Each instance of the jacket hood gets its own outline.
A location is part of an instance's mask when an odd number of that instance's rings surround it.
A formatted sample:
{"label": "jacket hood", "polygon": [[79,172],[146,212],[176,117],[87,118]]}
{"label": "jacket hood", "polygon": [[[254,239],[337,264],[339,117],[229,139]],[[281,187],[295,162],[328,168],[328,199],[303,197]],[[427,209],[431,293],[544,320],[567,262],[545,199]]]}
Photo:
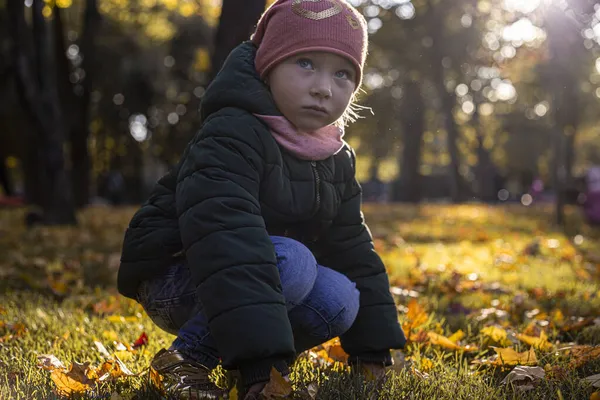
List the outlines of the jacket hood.
{"label": "jacket hood", "polygon": [[265,83],[261,80],[254,63],[257,48],[251,41],[246,41],[234,49],[229,55],[220,71],[208,87],[201,103],[201,114],[202,120],[223,108],[232,107],[243,109],[253,114],[281,116],[281,114],[274,102],[271,94]]}

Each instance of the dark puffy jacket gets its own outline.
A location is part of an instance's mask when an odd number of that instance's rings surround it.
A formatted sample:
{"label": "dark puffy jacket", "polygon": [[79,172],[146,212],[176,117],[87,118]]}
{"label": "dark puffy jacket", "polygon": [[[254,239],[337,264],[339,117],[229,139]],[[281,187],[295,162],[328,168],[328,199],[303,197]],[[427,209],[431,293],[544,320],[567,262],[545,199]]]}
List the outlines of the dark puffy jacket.
{"label": "dark puffy jacket", "polygon": [[271,366],[290,361],[295,357],[294,341],[276,265],[276,256],[269,235],[283,235],[299,240],[312,250],[320,264],[343,273],[356,283],[361,295],[361,306],[355,323],[341,338],[344,349],[353,357],[380,361],[390,349],[403,347],[405,339],[397,320],[397,314],[384,265],[374,250],[371,236],[361,215],[361,190],[355,178],[354,155],[349,145],[325,161],[312,162],[299,160],[278,145],[266,125],[252,114],[280,115],[267,89],[254,70],[255,47],[247,41],[232,52],[221,71],[207,90],[202,105],[202,127],[188,145],[178,165],[158,182],[147,202],[137,211],[126,231],[118,280],[119,292],[135,299],[139,283],[158,274],[173,263],[174,255],[184,252],[225,367],[242,369],[242,374],[268,376]]}

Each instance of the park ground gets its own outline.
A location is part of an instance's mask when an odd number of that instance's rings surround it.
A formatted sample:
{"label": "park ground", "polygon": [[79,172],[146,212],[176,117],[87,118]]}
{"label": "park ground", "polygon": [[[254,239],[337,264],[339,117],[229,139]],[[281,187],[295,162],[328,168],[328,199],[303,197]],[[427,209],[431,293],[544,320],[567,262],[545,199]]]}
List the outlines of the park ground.
{"label": "park ground", "polygon": [[[543,207],[464,205],[460,206],[426,205],[420,207],[400,205],[366,205],[365,213],[378,249],[388,268],[392,292],[397,301],[400,321],[410,341],[404,354],[394,351],[395,362],[384,383],[348,372],[340,346],[335,340],[302,355],[292,369],[293,394],[287,395],[290,388],[275,379],[267,398],[334,399],[600,399],[600,231],[584,226],[577,209],[569,209],[567,226],[559,230],[552,226],[552,209]],[[137,304],[119,296],[114,288],[123,231],[135,209],[95,207],[80,213],[80,225],[75,228],[37,227],[28,231],[22,223],[25,209],[0,209],[0,399],[56,399],[60,398],[128,400],[160,398],[161,380],[147,368],[156,351],[169,345],[173,337],[155,327]]]}

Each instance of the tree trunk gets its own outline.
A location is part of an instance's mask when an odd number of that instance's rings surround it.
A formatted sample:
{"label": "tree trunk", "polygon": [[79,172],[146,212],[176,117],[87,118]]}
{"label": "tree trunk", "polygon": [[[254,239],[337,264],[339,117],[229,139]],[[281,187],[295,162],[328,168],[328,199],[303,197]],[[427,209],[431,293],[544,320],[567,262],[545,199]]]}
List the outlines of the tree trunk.
{"label": "tree trunk", "polygon": [[452,201],[456,203],[462,201],[462,190],[461,177],[459,172],[460,162],[460,155],[458,147],[459,131],[453,112],[456,105],[456,99],[453,92],[449,92],[446,88],[444,66],[443,67],[444,51],[444,19],[443,10],[439,9],[439,5],[428,4],[428,18],[431,35],[433,39],[433,44],[429,52],[429,57],[431,61],[432,75],[433,82],[441,102],[441,106],[445,129],[447,134],[447,147],[451,161],[449,166],[450,190],[450,194]]}
{"label": "tree trunk", "polygon": [[242,6],[242,1],[238,0],[223,0],[220,18],[218,28],[215,36],[214,49],[211,61],[211,70],[209,77],[211,82],[219,71],[230,52],[238,45],[244,41],[249,39],[252,32],[266,6],[266,0],[244,0]]}
{"label": "tree trunk", "polygon": [[396,185],[396,190],[394,190],[394,200],[415,203],[421,202],[421,178],[420,169],[422,150],[422,140],[425,129],[425,106],[421,92],[420,84],[416,81],[410,80],[405,85],[405,99],[410,99],[410,104],[405,105],[401,119],[403,127],[403,143],[404,145],[401,157],[399,161],[399,167],[401,172],[399,181]]}
{"label": "tree trunk", "polygon": [[71,147],[72,179],[75,204],[78,208],[88,204],[90,195],[90,176],[91,164],[88,145],[90,118],[90,100],[93,81],[95,46],[95,35],[99,28],[101,22],[96,0],[86,0],[86,7],[84,12],[83,29],[80,47],[80,51],[83,55],[82,68],[85,74],[81,86],[81,91],[77,92],[79,108],[73,125],[70,131]]}
{"label": "tree trunk", "polygon": [[[43,0],[34,0],[32,7],[33,42],[36,46],[32,47],[28,41],[29,37],[24,16],[23,2],[15,1],[8,1],[10,28],[15,62],[17,90],[26,111],[29,115],[34,126],[35,140],[30,141],[30,146],[36,146],[40,156],[40,165],[36,172],[44,190],[44,196],[41,203],[44,214],[44,222],[48,224],[75,224],[76,220],[71,197],[71,189],[65,169],[63,148],[66,128],[63,120],[57,88],[56,71],[52,34],[42,13],[44,5]],[[34,61],[34,67],[30,66],[32,57]]]}
{"label": "tree trunk", "polygon": [[580,40],[579,30],[571,25],[558,6],[554,6],[547,10],[546,21],[550,59],[547,66],[548,74],[549,90],[552,100],[552,114],[554,122],[553,177],[556,194],[555,215],[557,224],[564,227],[565,219],[566,191],[572,182],[572,168],[574,161],[574,142],[580,116],[577,70],[573,61],[578,59],[578,51],[583,51]]}

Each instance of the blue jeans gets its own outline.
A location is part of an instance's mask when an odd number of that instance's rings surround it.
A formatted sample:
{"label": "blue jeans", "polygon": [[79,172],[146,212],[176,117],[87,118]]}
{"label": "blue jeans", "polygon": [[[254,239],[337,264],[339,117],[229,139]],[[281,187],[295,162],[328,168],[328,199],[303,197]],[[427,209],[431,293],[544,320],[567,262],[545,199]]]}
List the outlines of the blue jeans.
{"label": "blue jeans", "polygon": [[[331,269],[318,265],[311,251],[300,242],[285,237],[271,236],[277,258],[277,265],[290,321],[293,331],[296,350],[299,353],[340,335],[350,328],[356,318],[359,307],[359,292],[353,282],[343,275]],[[142,283],[138,292],[138,300],[152,321],[162,329],[177,336],[170,348],[180,351],[211,369],[217,366],[220,358],[218,349],[211,333],[188,268],[184,262],[170,267],[164,275]]]}

